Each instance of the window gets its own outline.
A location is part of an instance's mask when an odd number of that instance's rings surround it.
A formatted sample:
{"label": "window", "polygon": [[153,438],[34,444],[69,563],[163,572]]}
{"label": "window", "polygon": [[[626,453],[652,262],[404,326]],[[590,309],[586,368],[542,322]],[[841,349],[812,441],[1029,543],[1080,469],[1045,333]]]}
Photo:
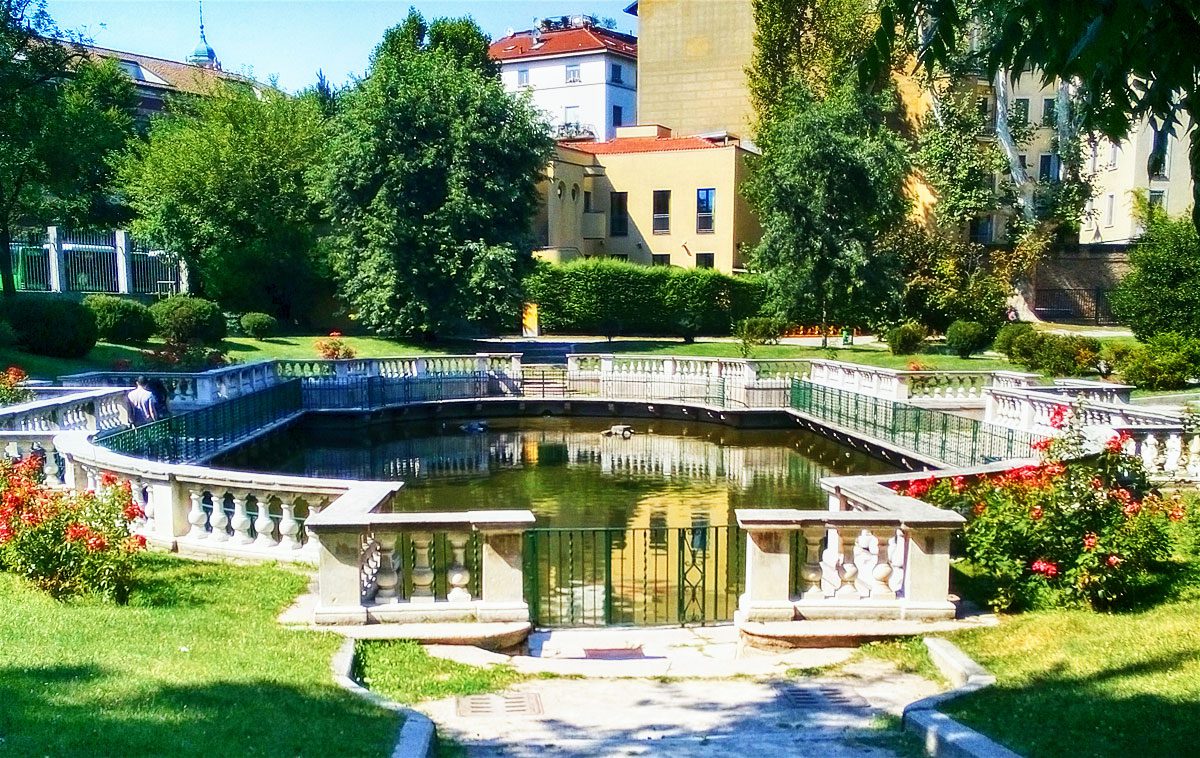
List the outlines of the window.
{"label": "window", "polygon": [[696,253],[696,268],[701,268],[710,269],[714,268],[715,261],[715,257],[713,253]]}
{"label": "window", "polygon": [[617,237],[623,237],[628,235],[629,222],[628,213],[628,194],[624,192],[611,192],[610,197],[610,236]]}
{"label": "window", "polygon": [[1104,225],[1110,227],[1114,225],[1115,211],[1115,194],[1107,194],[1105,201],[1105,212]]}
{"label": "window", "polygon": [[612,106],[612,123],[613,127],[619,127],[624,125],[623,117],[623,110],[622,106]]}
{"label": "window", "polygon": [[653,194],[653,212],[652,231],[656,234],[665,234],[670,232],[670,206],[671,192],[668,190],[656,190]]}
{"label": "window", "polygon": [[1165,208],[1165,190],[1150,190],[1148,196],[1149,205],[1154,208]]}
{"label": "window", "polygon": [[530,73],[528,69],[518,69],[517,74],[517,83],[519,87],[527,87],[530,83]]}
{"label": "window", "polygon": [[1082,215],[1083,223],[1084,228],[1089,229],[1093,228],[1095,220],[1095,206],[1093,200],[1089,199],[1085,203],[1084,211]]}
{"label": "window", "polygon": [[1059,174],[1060,166],[1059,156],[1053,154],[1043,153],[1039,159],[1039,171],[1038,175],[1039,181],[1046,182],[1057,182],[1060,178]]}
{"label": "window", "polygon": [[1029,98],[1018,98],[1014,100],[1013,113],[1013,121],[1019,124],[1028,124],[1029,120],[1030,106],[1030,102]]}
{"label": "window", "polygon": [[593,211],[592,191],[584,191],[584,213]]}
{"label": "window", "polygon": [[1019,165],[1024,169],[1028,169],[1027,154],[1019,154],[1018,159]]}
{"label": "window", "polygon": [[571,125],[578,125],[580,122],[580,118],[579,114],[580,110],[579,106],[566,106],[564,109],[564,124]]}
{"label": "window", "polygon": [[620,84],[624,82],[623,77],[623,67],[619,64],[612,64],[611,69],[611,82]]}
{"label": "window", "polygon": [[1115,143],[1110,143],[1110,150],[1109,155],[1108,168],[1113,169],[1117,167],[1121,157],[1121,149],[1120,145],[1114,142]]}
{"label": "window", "polygon": [[1056,106],[1054,98],[1043,98],[1042,115],[1042,126],[1053,126],[1056,122]]}
{"label": "window", "polygon": [[1090,170],[1092,174],[1096,173],[1098,169],[1099,151],[1098,143],[1092,143],[1090,150]]}
{"label": "window", "polygon": [[651,254],[651,266],[670,266],[670,254]]}
{"label": "window", "polygon": [[577,64],[568,64],[565,69],[565,79],[566,83],[577,83],[581,82],[581,77],[580,66]]}
{"label": "window", "polygon": [[969,237],[971,242],[981,244],[986,244],[992,242],[992,217],[988,216],[974,219],[971,220],[969,226]]}
{"label": "window", "polygon": [[1154,132],[1149,162],[1149,175],[1151,179],[1160,180],[1168,179],[1167,172],[1169,137],[1169,132],[1164,128]]}
{"label": "window", "polygon": [[697,189],[697,210],[696,227],[697,233],[712,233],[714,229],[715,195],[715,189],[711,188]]}

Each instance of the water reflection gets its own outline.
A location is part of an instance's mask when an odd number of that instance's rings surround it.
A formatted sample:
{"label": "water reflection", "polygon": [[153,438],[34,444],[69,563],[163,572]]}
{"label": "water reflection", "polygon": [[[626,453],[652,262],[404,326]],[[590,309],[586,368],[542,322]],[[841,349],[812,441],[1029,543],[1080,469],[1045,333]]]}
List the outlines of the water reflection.
{"label": "water reflection", "polygon": [[732,509],[752,507],[824,508],[826,502],[817,482],[827,475],[886,472],[887,465],[802,431],[741,431],[710,424],[635,420],[633,437],[603,436],[600,432],[622,421],[607,419],[492,419],[483,433],[468,433],[455,424],[380,423],[349,427],[344,419],[312,416],[293,427],[268,436],[217,461],[218,465],[252,470],[344,478],[398,480],[407,483],[395,505],[398,510],[458,510],[525,507],[537,514],[539,526],[606,527],[648,527],[650,543],[665,542],[668,528],[733,523]]}

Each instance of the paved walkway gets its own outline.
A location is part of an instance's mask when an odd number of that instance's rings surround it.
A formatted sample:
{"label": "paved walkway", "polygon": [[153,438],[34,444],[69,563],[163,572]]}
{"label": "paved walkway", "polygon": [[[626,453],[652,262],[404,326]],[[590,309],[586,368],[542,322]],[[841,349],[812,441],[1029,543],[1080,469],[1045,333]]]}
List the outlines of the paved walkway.
{"label": "paved walkway", "polygon": [[781,756],[889,756],[904,754],[902,739],[885,715],[898,715],[905,704],[938,691],[934,684],[874,660],[862,660],[825,674],[815,670],[846,661],[853,652],[847,649],[816,649],[770,652],[741,648],[732,626],[700,629],[573,631],[535,634],[531,641],[531,656],[505,657],[471,648],[431,646],[430,653],[476,664],[504,662],[528,673],[555,676],[530,680],[497,695],[431,701],[417,707],[436,721],[440,734],[461,743],[470,757],[577,756],[726,756],[747,752],[758,758]]}

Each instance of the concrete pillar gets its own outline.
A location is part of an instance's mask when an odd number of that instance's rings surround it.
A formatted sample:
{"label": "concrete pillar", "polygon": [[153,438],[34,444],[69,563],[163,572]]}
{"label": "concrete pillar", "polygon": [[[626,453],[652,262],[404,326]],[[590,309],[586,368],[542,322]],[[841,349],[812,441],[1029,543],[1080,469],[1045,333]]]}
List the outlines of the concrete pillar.
{"label": "concrete pillar", "polygon": [[131,294],[132,280],[132,259],[129,246],[129,233],[125,230],[115,230],[115,242],[117,277],[117,292],[121,294]]}
{"label": "concrete pillar", "polygon": [[318,591],[319,603],[315,613],[315,621],[320,624],[367,623],[367,613],[361,602],[360,555],[360,536],[357,532],[320,530],[313,535],[318,543]]}
{"label": "concrete pillar", "polygon": [[480,622],[520,622],[529,620],[529,608],[524,599],[523,560],[523,540],[521,532],[492,532],[484,532],[481,559],[481,600],[478,606],[478,617]]}
{"label": "concrete pillar", "polygon": [[190,270],[185,260],[181,256],[178,261],[179,271],[179,289],[180,293],[190,293]]}
{"label": "concrete pillar", "polygon": [[944,529],[914,529],[906,531],[908,547],[904,570],[904,582],[905,618],[954,618],[954,606],[948,599],[949,591],[950,542],[952,531]]}
{"label": "concrete pillar", "polygon": [[49,280],[49,288],[51,292],[63,292],[65,288],[65,256],[59,228],[51,225],[47,229]]}
{"label": "concrete pillar", "polygon": [[188,534],[191,525],[188,519],[191,506],[190,492],[173,478],[166,481],[146,481],[149,501],[154,507],[156,535],[168,541]]}
{"label": "concrete pillar", "polygon": [[739,602],[739,613],[741,621],[792,621],[795,616],[795,609],[790,597],[790,552],[785,530],[747,530],[747,548],[745,560],[745,590]]}

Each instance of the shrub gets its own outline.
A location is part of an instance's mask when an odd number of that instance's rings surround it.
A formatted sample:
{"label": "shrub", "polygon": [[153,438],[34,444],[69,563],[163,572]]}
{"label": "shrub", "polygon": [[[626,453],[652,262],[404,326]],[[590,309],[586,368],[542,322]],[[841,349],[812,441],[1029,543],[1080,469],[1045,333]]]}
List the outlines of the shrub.
{"label": "shrub", "polygon": [[1080,458],[1079,433],[1072,433],[1048,446],[1045,461],[994,475],[982,475],[970,480],[960,477],[915,480],[898,489],[903,494],[919,497],[936,506],[951,508],[968,518],[963,537],[963,553],[985,576],[989,603],[998,610],[1087,604],[1097,609],[1126,605],[1141,598],[1154,573],[1173,552],[1171,522],[1184,521],[1188,510],[1178,498],[1167,499],[1151,491],[1139,459],[1121,452],[1126,437],[1114,437],[1096,457]]}
{"label": "shrub", "polygon": [[1200,340],[1171,332],[1157,334],[1144,345],[1129,348],[1116,357],[1115,365],[1123,381],[1141,388],[1156,390],[1180,389],[1189,385],[1190,381],[1200,375]]}
{"label": "shrub", "polygon": [[916,353],[920,350],[927,335],[925,327],[915,322],[907,322],[889,330],[885,336],[888,345],[892,353],[896,355],[907,355]]}
{"label": "shrub", "polygon": [[1012,359],[1012,344],[1017,337],[1033,332],[1034,328],[1031,323],[1015,321],[1007,323],[999,329],[993,342],[993,349],[1002,354]]}
{"label": "shrub", "polygon": [[201,371],[228,366],[233,362],[223,350],[196,342],[185,343],[168,341],[161,348],[151,351],[147,356],[147,362],[151,367],[162,370],[186,372]]}
{"label": "shrub", "polygon": [[31,401],[34,397],[33,391],[22,384],[29,378],[26,372],[16,366],[10,366],[4,373],[0,374],[0,405],[11,405]]}
{"label": "shrub", "polygon": [[17,345],[20,341],[19,335],[8,321],[0,319],[0,347],[8,347]]}
{"label": "shrub", "polygon": [[977,322],[959,320],[952,323],[948,328],[946,334],[946,344],[962,358],[967,358],[971,355],[982,351],[990,344],[991,340],[984,325]]}
{"label": "shrub", "polygon": [[1031,371],[1040,371],[1051,375],[1066,376],[1085,374],[1095,369],[1099,361],[1101,348],[1100,342],[1093,338],[1057,335],[1030,331],[1015,337],[1010,346],[1009,354],[1012,360]]}
{"label": "shrub", "polygon": [[154,319],[158,333],[169,342],[183,344],[197,342],[207,344],[215,344],[227,337],[227,324],[219,306],[211,301],[186,295],[174,295],[158,302],[151,306],[150,311]]}
{"label": "shrub", "polygon": [[94,315],[99,336],[105,341],[119,343],[139,343],[147,341],[155,330],[155,321],[148,308],[139,302],[129,299],[100,294],[85,296],[83,303]]}
{"label": "shrub", "polygon": [[82,358],[92,350],[98,338],[96,319],[90,310],[78,302],[61,298],[28,296],[20,295],[4,301],[0,308],[0,313],[12,326],[18,336],[19,344],[27,351],[35,354],[65,358]]}
{"label": "shrub", "polygon": [[1109,295],[1111,306],[1116,317],[1131,327],[1135,336],[1143,341],[1157,334],[1174,331],[1186,334],[1200,333],[1200,239],[1190,216],[1171,220],[1159,211],[1151,211],[1145,221],[1145,232],[1129,252],[1130,271]]}
{"label": "shrub", "polygon": [[743,320],[739,325],[739,334],[743,333],[756,344],[778,344],[786,328],[786,324],[782,320],[771,317],[754,317]]}
{"label": "shrub", "polygon": [[101,477],[99,491],[74,494],[45,487],[41,480],[43,459],[32,456],[22,461],[0,460],[0,566],[29,580],[55,597],[94,594],[122,602],[127,598],[132,580],[133,555],[145,546],[144,538],[130,533],[131,523],[145,516],[140,507],[132,500],[130,484],[105,473]]}
{"label": "shrub", "polygon": [[321,357],[327,359],[352,359],[356,357],[356,351],[343,340],[340,332],[335,331],[330,333],[328,337],[316,339],[314,346]]}
{"label": "shrub", "polygon": [[271,315],[259,312],[252,312],[242,315],[239,324],[246,335],[259,340],[275,335],[278,331],[278,321]]}

